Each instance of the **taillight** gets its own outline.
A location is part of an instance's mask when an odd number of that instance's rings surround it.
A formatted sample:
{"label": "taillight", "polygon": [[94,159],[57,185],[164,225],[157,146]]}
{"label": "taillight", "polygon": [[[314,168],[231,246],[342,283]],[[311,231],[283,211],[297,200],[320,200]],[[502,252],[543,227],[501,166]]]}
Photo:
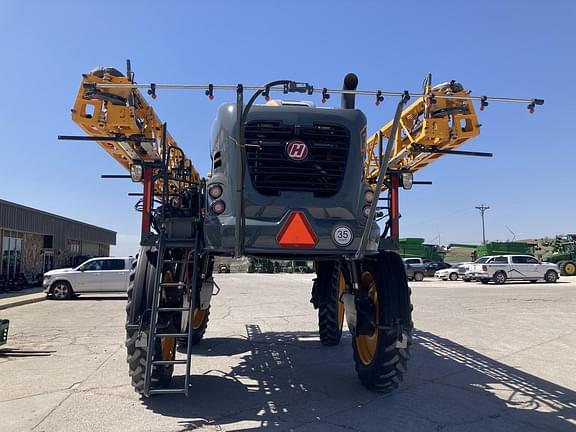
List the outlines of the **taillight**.
{"label": "taillight", "polygon": [[223,193],[223,189],[221,185],[216,184],[211,186],[210,185],[208,192],[209,196],[213,199],[218,199]]}
{"label": "taillight", "polygon": [[218,201],[214,201],[211,206],[211,210],[214,214],[218,215],[224,212],[226,208],[225,203],[223,200],[216,200]]}
{"label": "taillight", "polygon": [[369,204],[371,204],[373,202],[374,196],[374,192],[371,190],[367,190],[364,194],[364,200]]}
{"label": "taillight", "polygon": [[362,212],[364,216],[364,217],[368,218],[368,217],[370,213],[371,206],[370,205],[366,205],[365,207],[364,205]]}

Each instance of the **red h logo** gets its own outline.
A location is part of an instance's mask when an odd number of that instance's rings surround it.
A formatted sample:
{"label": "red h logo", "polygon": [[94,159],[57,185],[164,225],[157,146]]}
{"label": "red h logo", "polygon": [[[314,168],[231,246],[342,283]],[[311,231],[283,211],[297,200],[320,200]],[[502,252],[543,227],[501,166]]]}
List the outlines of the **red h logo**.
{"label": "red h logo", "polygon": [[304,142],[297,140],[293,140],[287,143],[286,150],[287,154],[290,159],[296,161],[301,161],[305,160],[308,156],[309,151],[307,146]]}

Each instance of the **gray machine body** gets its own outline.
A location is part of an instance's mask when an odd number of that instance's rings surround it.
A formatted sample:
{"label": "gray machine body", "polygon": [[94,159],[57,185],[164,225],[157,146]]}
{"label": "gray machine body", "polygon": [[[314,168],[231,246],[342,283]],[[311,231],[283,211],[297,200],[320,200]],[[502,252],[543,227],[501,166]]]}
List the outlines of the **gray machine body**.
{"label": "gray machine body", "polygon": [[[361,111],[354,109],[333,109],[317,108],[304,105],[254,105],[248,114],[244,136],[246,155],[244,166],[244,204],[245,226],[244,252],[249,255],[291,259],[352,256],[358,248],[366,223],[362,210],[367,204],[364,193],[370,189],[363,179],[366,136],[366,118]],[[226,210],[217,216],[211,209],[214,200],[207,194],[204,233],[207,250],[216,255],[232,255],[235,249],[235,226],[241,210],[234,207],[242,152],[236,142],[237,113],[235,104],[225,104],[220,107],[213,126],[211,142],[212,174],[207,181],[207,190],[217,183],[223,188],[223,195],[217,199],[224,201]],[[303,213],[317,238],[317,243],[312,247],[282,247],[277,240],[291,213],[296,211]],[[295,160],[288,155],[289,144],[295,140],[305,143],[308,153],[304,161]],[[366,250],[367,254],[377,253],[380,232],[377,224],[373,224]],[[335,242],[335,231],[347,226],[354,238],[347,244]]]}

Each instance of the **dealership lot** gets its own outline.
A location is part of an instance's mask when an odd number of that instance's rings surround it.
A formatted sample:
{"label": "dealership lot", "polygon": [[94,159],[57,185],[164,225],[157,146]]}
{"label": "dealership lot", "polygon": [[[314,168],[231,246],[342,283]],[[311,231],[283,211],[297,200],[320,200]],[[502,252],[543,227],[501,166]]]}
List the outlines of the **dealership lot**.
{"label": "dealership lot", "polygon": [[130,388],[123,341],[125,297],[119,296],[82,297],[73,301],[45,301],[1,311],[1,317],[11,319],[9,342],[0,353],[0,429],[8,431],[102,431],[254,430],[259,428],[308,431],[371,430],[412,431],[559,431],[576,429],[576,278],[562,277],[557,284],[514,283],[501,286],[427,279],[412,283],[416,333],[407,378],[398,391],[387,396],[366,391],[355,378],[349,334],[337,348],[321,347],[317,334],[316,313],[309,302],[312,275],[288,274],[228,274],[216,275],[222,292],[214,299],[206,340],[194,348],[192,397],[164,396],[141,400]]}

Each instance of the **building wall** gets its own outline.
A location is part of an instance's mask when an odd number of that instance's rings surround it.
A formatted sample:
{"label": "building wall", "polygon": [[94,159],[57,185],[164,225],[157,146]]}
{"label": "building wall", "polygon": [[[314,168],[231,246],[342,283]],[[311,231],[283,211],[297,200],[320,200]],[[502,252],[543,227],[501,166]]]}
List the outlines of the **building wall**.
{"label": "building wall", "polygon": [[44,239],[43,235],[30,233],[24,233],[23,237],[22,258],[22,272],[30,272],[34,274],[42,273],[43,269],[43,253]]}
{"label": "building wall", "polygon": [[[22,241],[20,267],[21,272],[41,273],[44,269],[45,252],[53,253],[53,260],[54,268],[69,267],[76,264],[83,259],[76,257],[88,257],[109,256],[110,244],[116,244],[116,233],[113,231],[23,206],[0,199],[0,252],[2,245],[2,230],[18,233]],[[47,238],[46,244],[43,236],[52,236]],[[4,271],[0,265],[0,272]],[[0,254],[0,263],[3,259]]]}
{"label": "building wall", "polygon": [[81,252],[82,250],[82,255],[99,256],[100,256],[99,244],[94,242],[82,241]]}
{"label": "building wall", "polygon": [[100,244],[99,247],[99,256],[105,257],[110,255],[110,245],[108,244]]}
{"label": "building wall", "polygon": [[36,233],[50,235],[54,235],[54,249],[63,251],[65,248],[65,240],[68,238],[80,239],[96,243],[103,243],[116,244],[116,233],[113,231],[41,211],[6,201],[0,199],[0,227],[16,231]]}

